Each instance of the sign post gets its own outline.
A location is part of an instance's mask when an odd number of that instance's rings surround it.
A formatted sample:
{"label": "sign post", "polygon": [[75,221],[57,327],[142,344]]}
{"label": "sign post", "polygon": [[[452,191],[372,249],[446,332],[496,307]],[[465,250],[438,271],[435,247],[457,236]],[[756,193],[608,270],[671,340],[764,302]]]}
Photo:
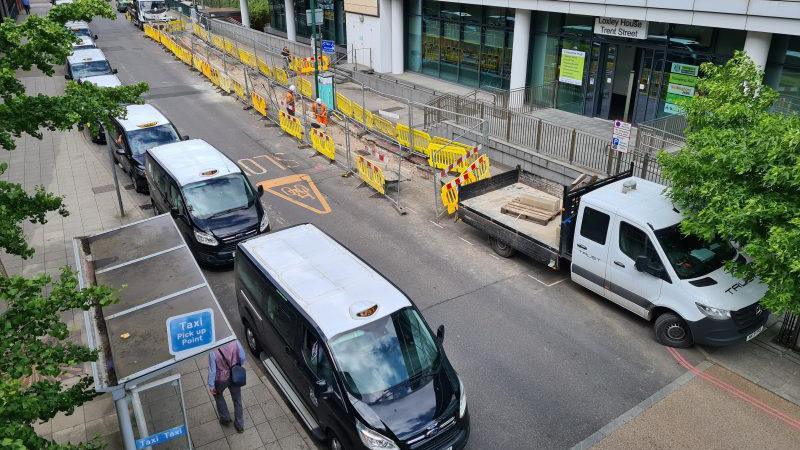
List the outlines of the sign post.
{"label": "sign post", "polygon": [[615,119],[612,134],[612,143],[611,145],[612,149],[626,154],[628,151],[631,132],[631,125],[632,124]]}
{"label": "sign post", "polygon": [[214,314],[212,309],[205,309],[193,312],[170,317],[166,319],[166,324],[168,335],[169,354],[174,355],[179,354],[186,351],[200,348],[210,346],[215,342],[214,323]]}

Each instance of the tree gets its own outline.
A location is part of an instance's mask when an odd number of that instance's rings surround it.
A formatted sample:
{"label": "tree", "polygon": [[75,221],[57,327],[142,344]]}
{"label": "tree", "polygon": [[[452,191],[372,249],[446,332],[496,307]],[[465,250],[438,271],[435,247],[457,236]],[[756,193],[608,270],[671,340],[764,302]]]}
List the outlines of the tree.
{"label": "tree", "polygon": [[[36,435],[32,427],[33,422],[49,420],[59,412],[71,413],[75,408],[96,395],[91,386],[91,377],[86,377],[66,388],[58,379],[66,368],[97,359],[96,352],[68,340],[69,330],[60,317],[60,312],[106,305],[114,301],[116,295],[109,288],[96,286],[79,290],[74,272],[65,267],[57,281],[44,274],[28,279],[18,276],[8,277],[0,273],[0,448],[95,448],[97,443],[59,446]],[[15,148],[14,139],[26,134],[38,138],[42,137],[41,129],[68,130],[80,124],[87,124],[95,130],[99,123],[109,124],[110,117],[123,115],[123,103],[137,103],[147,87],[144,83],[118,88],[102,88],[86,83],[68,82],[63,95],[51,96],[41,94],[29,95],[16,76],[16,71],[37,68],[52,77],[55,65],[63,64],[77,38],[63,25],[69,20],[89,20],[97,16],[113,18],[114,12],[105,0],[77,0],[73,3],[53,7],[46,16],[30,16],[20,25],[8,18],[0,24],[0,147],[8,151]],[[28,259],[34,251],[25,241],[21,225],[25,221],[44,224],[49,213],[67,214],[60,196],[47,192],[40,185],[31,195],[18,184],[0,180],[0,250]],[[0,164],[0,175],[7,169],[7,164]]]}
{"label": "tree", "polygon": [[721,67],[707,62],[700,67],[703,75],[697,86],[697,96],[683,104],[687,114],[686,147],[678,153],[658,155],[663,172],[670,185],[669,195],[685,215],[681,228],[684,233],[708,239],[719,236],[736,243],[749,260],[745,263],[729,262],[726,267],[733,274],[746,280],[759,279],[769,287],[762,303],[774,312],[800,312],[800,117],[793,115],[788,116],[771,112],[770,107],[779,96],[774,90],[762,85],[763,73],[745,53],[737,52],[733,58]]}

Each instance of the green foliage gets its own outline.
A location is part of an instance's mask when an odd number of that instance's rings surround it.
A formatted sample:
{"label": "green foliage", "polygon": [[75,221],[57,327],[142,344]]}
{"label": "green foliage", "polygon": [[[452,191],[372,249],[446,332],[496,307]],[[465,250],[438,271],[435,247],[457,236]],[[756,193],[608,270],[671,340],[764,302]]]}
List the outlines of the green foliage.
{"label": "green foliage", "polygon": [[[0,315],[0,352],[3,356],[0,360],[0,436],[2,447],[39,448],[54,445],[35,435],[30,424],[40,420],[45,421],[55,416],[57,412],[73,413],[75,407],[96,396],[90,377],[84,377],[66,389],[58,379],[64,367],[73,366],[96,359],[96,352],[68,340],[70,331],[60,317],[60,313],[76,309],[88,310],[92,305],[109,305],[116,297],[108,287],[92,287],[80,290],[74,273],[65,267],[58,280],[53,281],[47,274],[31,279],[17,276],[0,278],[0,299],[7,308]],[[96,448],[97,444],[91,443],[83,448]],[[68,445],[64,448],[79,448]]]}
{"label": "green foliage", "polygon": [[248,0],[251,28],[256,30],[263,31],[265,26],[270,22],[270,4],[265,0]]}
{"label": "green foliage", "polygon": [[[97,359],[95,352],[69,340],[70,331],[61,319],[61,313],[76,309],[86,310],[93,305],[107,305],[116,298],[109,288],[95,287],[79,290],[74,273],[65,268],[57,281],[45,275],[30,279],[0,276],[0,448],[97,448],[100,444],[58,445],[37,436],[32,426],[35,422],[49,420],[59,412],[72,413],[76,407],[95,396],[90,377],[83,377],[66,387],[59,380],[66,368]],[[94,85],[68,82],[63,96],[28,95],[22,82],[16,78],[16,71],[35,68],[52,77],[55,66],[64,63],[77,39],[62,25],[69,20],[89,20],[96,16],[114,18],[112,8],[105,0],[77,0],[73,3],[55,7],[45,16],[29,16],[23,24],[7,19],[0,24],[0,147],[7,150],[15,149],[14,139],[26,134],[36,138],[42,138],[41,129],[68,130],[79,124],[88,124],[92,127],[122,113],[121,103],[140,103],[140,96],[147,88],[146,84],[115,88],[101,88]],[[10,254],[29,258],[34,252],[25,241],[21,225],[25,221],[42,224],[46,222],[47,214],[54,211],[66,216],[61,197],[47,192],[40,185],[30,194],[17,183],[0,181],[0,248]],[[0,176],[7,168],[7,164],[0,164]]]}
{"label": "green foliage", "polygon": [[778,96],[775,91],[761,84],[763,73],[743,52],[738,53],[723,67],[705,63],[701,68],[704,76],[697,85],[698,96],[682,105],[687,111],[687,147],[678,153],[659,155],[663,171],[671,186],[669,194],[686,216],[682,224],[683,232],[706,238],[721,236],[739,244],[751,261],[746,264],[729,263],[728,268],[734,274],[745,279],[760,278],[769,288],[762,304],[775,312],[800,312],[800,117],[770,113],[769,108]]}

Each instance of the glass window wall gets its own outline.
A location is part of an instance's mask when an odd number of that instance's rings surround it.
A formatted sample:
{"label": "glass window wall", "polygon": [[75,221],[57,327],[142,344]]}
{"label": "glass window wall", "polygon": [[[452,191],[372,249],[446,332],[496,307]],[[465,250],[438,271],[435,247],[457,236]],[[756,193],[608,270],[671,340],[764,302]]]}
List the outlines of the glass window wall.
{"label": "glass window wall", "polygon": [[513,37],[513,9],[460,4],[430,0],[405,0],[406,48],[405,62],[406,70],[420,72],[440,78],[470,86],[503,89],[508,87],[511,62],[511,49]]}

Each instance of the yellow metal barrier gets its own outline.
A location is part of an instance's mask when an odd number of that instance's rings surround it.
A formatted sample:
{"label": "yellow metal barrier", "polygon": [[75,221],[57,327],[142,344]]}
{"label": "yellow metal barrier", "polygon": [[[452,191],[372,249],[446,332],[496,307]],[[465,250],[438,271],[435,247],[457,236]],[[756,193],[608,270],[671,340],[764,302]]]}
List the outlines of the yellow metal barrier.
{"label": "yellow metal barrier", "polygon": [[475,177],[477,181],[485,179],[491,177],[490,162],[488,156],[482,153],[473,163],[470,164],[468,169]]}
{"label": "yellow metal barrier", "polygon": [[257,62],[258,70],[264,75],[270,78],[273,78],[273,73],[272,68],[263,60],[264,59],[258,58]]}
{"label": "yellow metal barrier", "polygon": [[372,115],[372,125],[370,128],[378,131],[387,136],[393,138],[397,138],[397,129],[396,125],[392,122],[380,116]]}
{"label": "yellow metal barrier", "polygon": [[436,144],[446,145],[450,147],[456,147],[464,149],[466,151],[471,151],[474,147],[471,145],[465,144],[460,142],[447,139],[438,136],[434,136],[431,140],[431,143]]}
{"label": "yellow metal barrier", "polygon": [[456,178],[442,186],[440,195],[443,205],[446,207],[448,214],[453,214],[458,208],[458,190],[460,186],[464,186],[483,179],[490,177],[490,165],[488,155],[482,154],[473,162]]}
{"label": "yellow metal barrier", "polygon": [[353,118],[353,105],[350,99],[340,93],[336,93],[336,108],[343,114],[349,117]]}
{"label": "yellow metal barrier", "polygon": [[198,24],[193,24],[193,30],[194,34],[204,40],[208,41],[209,37],[208,31],[204,29]]}
{"label": "yellow metal barrier", "polygon": [[244,85],[243,85],[234,79],[231,78],[231,82],[233,89],[233,90],[238,97],[244,101],[246,101],[247,98]]}
{"label": "yellow metal barrier", "polygon": [[438,169],[445,169],[453,163],[459,158],[468,152],[463,148],[450,145],[435,143],[431,142],[428,147],[429,152],[429,157],[428,159],[429,165]]}
{"label": "yellow metal barrier", "polygon": [[215,47],[221,50],[224,50],[224,40],[221,36],[215,35],[211,37],[211,44]]}
{"label": "yellow metal barrier", "polygon": [[144,24],[143,27],[144,35],[154,40],[159,41],[158,30],[157,30],[150,25],[148,24]]}
{"label": "yellow metal barrier", "polygon": [[[214,84],[221,87],[220,84],[220,76],[219,71],[215,68],[214,68],[209,65],[208,75],[207,76],[210,81]],[[223,78],[228,78],[223,75]]]}
{"label": "yellow metal barrier", "polygon": [[309,80],[303,77],[298,77],[298,87],[301,95],[307,98],[312,99],[313,95],[313,86]]}
{"label": "yellow metal barrier", "polygon": [[259,112],[263,116],[267,117],[267,103],[265,98],[261,95],[254,91],[251,94],[251,98],[254,109]]}
{"label": "yellow metal barrier", "polygon": [[367,160],[362,155],[356,155],[356,164],[357,170],[362,181],[370,186],[378,192],[385,195],[385,179],[381,168]]}
{"label": "yellow metal barrier", "polygon": [[364,109],[365,121],[365,126],[370,129],[375,129],[376,125],[375,124],[375,118],[376,116],[368,110]]}
{"label": "yellow metal barrier", "polygon": [[288,75],[285,70],[281,68],[275,67],[273,70],[274,77],[275,81],[285,86],[288,86],[289,82],[288,81]]}
{"label": "yellow metal barrier", "polygon": [[196,55],[192,55],[192,57],[193,67],[199,71],[202,72],[203,66],[205,62],[202,58]]}
{"label": "yellow metal barrier", "polygon": [[458,206],[458,188],[454,185],[455,184],[451,182],[441,187],[441,199],[443,204],[446,208],[449,215],[451,215],[457,210]]}
{"label": "yellow metal barrier", "polygon": [[304,139],[303,138],[303,129],[301,124],[299,120],[295,117],[291,116],[281,110],[279,113],[279,123],[281,128],[288,134],[300,140]]}
{"label": "yellow metal barrier", "polygon": [[228,76],[223,74],[219,74],[218,78],[218,82],[217,84],[220,89],[227,93],[231,93],[232,79]]}
{"label": "yellow metal barrier", "polygon": [[167,23],[166,29],[170,32],[176,32],[183,31],[184,29],[184,24],[181,20],[177,19],[179,20],[173,20]]}
{"label": "yellow metal barrier", "polygon": [[238,49],[235,42],[231,40],[225,39],[224,42],[224,48],[227,53],[231,56],[236,57],[238,57]]}
{"label": "yellow metal barrier", "polygon": [[320,153],[332,161],[335,161],[335,144],[333,138],[327,134],[317,129],[312,129],[310,132],[312,147]]}
{"label": "yellow metal barrier", "polygon": [[256,68],[257,65],[256,60],[256,55],[252,52],[247,51],[242,49],[238,49],[238,55],[241,62],[247,65],[252,68]]}
{"label": "yellow metal barrier", "polygon": [[351,102],[352,110],[352,118],[361,124],[365,124],[366,119],[365,114],[363,107],[359,104],[355,102]]}

